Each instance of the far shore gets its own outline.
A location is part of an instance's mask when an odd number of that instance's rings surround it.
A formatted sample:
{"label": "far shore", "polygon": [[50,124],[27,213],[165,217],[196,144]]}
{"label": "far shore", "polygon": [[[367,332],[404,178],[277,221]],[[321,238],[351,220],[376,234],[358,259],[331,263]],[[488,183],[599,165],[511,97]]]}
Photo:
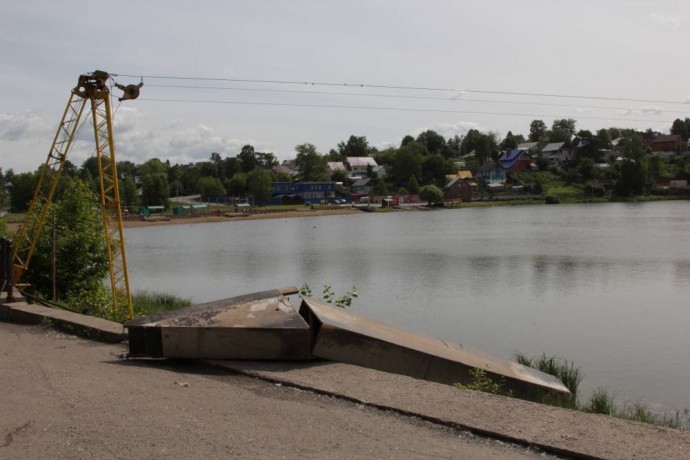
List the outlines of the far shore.
{"label": "far shore", "polygon": [[192,216],[182,216],[146,219],[125,219],[123,223],[124,227],[128,228],[167,225],[227,222],[253,220],[307,217],[313,217],[337,215],[357,214],[363,212],[355,208],[349,208],[321,209],[290,211],[285,211],[265,213],[251,213],[243,215],[233,215],[227,216],[223,214],[218,215],[214,214],[207,214]]}

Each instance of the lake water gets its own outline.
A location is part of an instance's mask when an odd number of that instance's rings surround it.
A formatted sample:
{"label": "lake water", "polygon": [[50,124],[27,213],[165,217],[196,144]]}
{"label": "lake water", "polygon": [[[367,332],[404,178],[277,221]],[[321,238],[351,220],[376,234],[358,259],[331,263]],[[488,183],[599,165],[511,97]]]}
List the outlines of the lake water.
{"label": "lake water", "polygon": [[617,392],[617,401],[644,401],[659,412],[690,407],[690,202],[659,202],[655,203],[501,207],[281,219],[131,228],[126,231],[128,261],[132,288],[173,293],[200,302],[274,288],[308,283],[316,295],[327,282],[339,295],[356,285],[360,295],[353,307],[356,312],[421,333],[470,345],[500,357],[511,358],[516,351],[529,355],[554,354],[573,360],[586,373],[581,392],[585,398],[598,386]]}

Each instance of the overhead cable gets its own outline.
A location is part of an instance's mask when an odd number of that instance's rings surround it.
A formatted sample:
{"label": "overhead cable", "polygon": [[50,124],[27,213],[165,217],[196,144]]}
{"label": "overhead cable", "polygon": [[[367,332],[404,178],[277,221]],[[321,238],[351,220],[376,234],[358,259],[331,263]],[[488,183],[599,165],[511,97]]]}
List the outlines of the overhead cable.
{"label": "overhead cable", "polygon": [[294,85],[369,88],[427,91],[444,92],[461,92],[506,95],[529,97],[541,97],[598,100],[626,102],[655,103],[682,105],[688,105],[688,102],[647,99],[608,97],[599,96],[568,94],[548,93],[516,92],[495,90],[475,89],[447,88],[416,86],[382,85],[361,83],[355,84],[328,82],[254,79],[219,78],[151,75],[118,74],[114,73],[110,75],[121,77],[132,77],[150,79],[173,80],[201,81],[216,82],[222,81],[229,82],[275,84]]}

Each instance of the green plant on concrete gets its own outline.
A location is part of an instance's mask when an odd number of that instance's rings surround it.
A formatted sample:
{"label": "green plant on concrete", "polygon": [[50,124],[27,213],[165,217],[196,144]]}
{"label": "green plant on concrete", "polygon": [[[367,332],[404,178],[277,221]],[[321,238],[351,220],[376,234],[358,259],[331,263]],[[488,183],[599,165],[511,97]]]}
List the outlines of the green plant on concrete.
{"label": "green plant on concrete", "polygon": [[510,390],[505,393],[504,388],[506,383],[504,378],[497,379],[497,380],[489,376],[485,370],[481,368],[474,368],[469,371],[472,381],[466,384],[456,383],[455,387],[476,391],[480,391],[492,394],[503,394],[509,396],[513,395]]}
{"label": "green plant on concrete", "polygon": [[545,354],[535,358],[530,358],[518,352],[514,357],[516,362],[523,365],[534,368],[543,372],[558,377],[571,393],[571,396],[567,396],[551,394],[545,396],[545,403],[562,407],[577,408],[577,401],[579,386],[584,376],[579,367],[576,367],[572,361],[554,356],[548,356]]}
{"label": "green plant on concrete", "polygon": [[[341,296],[337,296],[333,291],[330,285],[324,283],[322,293],[322,300],[341,308],[350,308],[354,299],[358,297],[358,292],[355,286],[348,292]],[[304,296],[310,297],[314,296],[311,289],[306,282],[299,290],[300,294]]]}

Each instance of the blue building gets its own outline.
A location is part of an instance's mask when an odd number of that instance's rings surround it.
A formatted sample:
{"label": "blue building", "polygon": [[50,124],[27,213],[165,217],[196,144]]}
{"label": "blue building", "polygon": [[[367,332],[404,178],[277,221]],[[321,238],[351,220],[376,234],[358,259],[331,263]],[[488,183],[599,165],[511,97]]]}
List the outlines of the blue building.
{"label": "blue building", "polygon": [[271,185],[273,189],[273,195],[271,201],[272,204],[282,204],[303,202],[315,204],[332,201],[336,195],[336,182],[300,182],[296,183],[288,182],[273,182]]}

